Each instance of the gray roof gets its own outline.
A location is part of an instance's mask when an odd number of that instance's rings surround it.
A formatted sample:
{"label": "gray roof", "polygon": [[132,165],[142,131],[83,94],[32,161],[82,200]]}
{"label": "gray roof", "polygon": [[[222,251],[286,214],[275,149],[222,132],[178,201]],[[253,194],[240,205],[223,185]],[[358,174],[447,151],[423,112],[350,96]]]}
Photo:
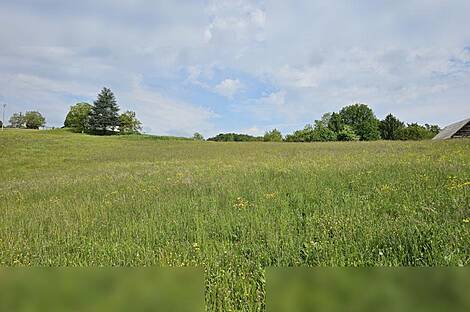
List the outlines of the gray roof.
{"label": "gray roof", "polygon": [[433,139],[434,140],[442,140],[449,139],[468,123],[470,122],[470,118],[467,118],[467,119],[454,123],[446,127],[439,132]]}

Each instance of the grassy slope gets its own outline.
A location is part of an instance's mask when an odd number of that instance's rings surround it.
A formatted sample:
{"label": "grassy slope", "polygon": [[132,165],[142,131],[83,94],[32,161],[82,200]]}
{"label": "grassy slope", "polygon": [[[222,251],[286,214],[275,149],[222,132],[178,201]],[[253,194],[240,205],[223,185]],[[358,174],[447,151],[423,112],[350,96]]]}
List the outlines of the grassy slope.
{"label": "grassy slope", "polygon": [[264,295],[263,266],[402,266],[467,265],[470,260],[470,223],[464,222],[470,215],[470,169],[470,140],[438,142],[373,142],[300,144],[292,143],[219,143],[183,141],[161,141],[143,137],[96,137],[60,131],[7,131],[0,135],[0,265],[94,266],[99,265],[139,266],[143,265],[204,266],[207,270],[207,304],[214,310],[254,310],[262,308]]}

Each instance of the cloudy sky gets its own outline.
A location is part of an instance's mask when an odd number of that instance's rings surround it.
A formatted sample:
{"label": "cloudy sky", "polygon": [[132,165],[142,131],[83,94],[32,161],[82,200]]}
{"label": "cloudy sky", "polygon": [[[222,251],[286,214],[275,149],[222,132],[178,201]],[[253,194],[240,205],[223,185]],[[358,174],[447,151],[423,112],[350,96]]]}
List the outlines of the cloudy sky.
{"label": "cloudy sky", "polygon": [[470,0],[448,0],[280,1],[223,0],[215,1],[182,0],[178,1],[141,0],[126,1],[98,0],[67,1],[60,0],[0,0],[0,103],[7,103],[7,117],[16,111],[39,110],[45,115],[49,126],[61,126],[70,105],[82,101],[92,102],[101,88],[107,86],[113,90],[122,109],[135,111],[149,134],[190,135],[197,130],[207,137],[220,132],[235,131],[258,135],[275,127],[286,133],[304,126],[328,111],[336,111],[343,106],[357,102],[368,103],[381,119],[390,111],[406,122],[418,121],[444,125],[470,116]]}

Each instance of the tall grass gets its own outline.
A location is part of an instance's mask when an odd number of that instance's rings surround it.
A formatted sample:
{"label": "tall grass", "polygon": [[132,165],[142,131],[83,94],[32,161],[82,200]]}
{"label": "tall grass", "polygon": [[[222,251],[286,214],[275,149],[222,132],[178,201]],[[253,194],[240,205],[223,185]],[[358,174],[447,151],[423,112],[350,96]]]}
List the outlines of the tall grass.
{"label": "tall grass", "polygon": [[265,283],[263,269],[268,266],[462,266],[470,262],[470,140],[410,142],[289,143],[225,143],[159,140],[143,137],[96,137],[61,131],[8,131],[0,134],[0,266],[203,266],[206,271],[206,304],[211,311],[258,311],[264,309]]}

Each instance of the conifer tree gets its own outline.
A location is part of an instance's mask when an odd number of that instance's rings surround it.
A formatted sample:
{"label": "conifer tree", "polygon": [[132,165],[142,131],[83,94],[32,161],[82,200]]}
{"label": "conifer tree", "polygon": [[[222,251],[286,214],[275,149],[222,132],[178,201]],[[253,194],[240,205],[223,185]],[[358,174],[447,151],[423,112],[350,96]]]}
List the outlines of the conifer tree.
{"label": "conifer tree", "polygon": [[91,110],[89,119],[88,123],[88,127],[91,132],[98,134],[105,134],[109,131],[114,131],[119,125],[119,108],[116,102],[115,96],[111,90],[105,87],[100,93]]}

